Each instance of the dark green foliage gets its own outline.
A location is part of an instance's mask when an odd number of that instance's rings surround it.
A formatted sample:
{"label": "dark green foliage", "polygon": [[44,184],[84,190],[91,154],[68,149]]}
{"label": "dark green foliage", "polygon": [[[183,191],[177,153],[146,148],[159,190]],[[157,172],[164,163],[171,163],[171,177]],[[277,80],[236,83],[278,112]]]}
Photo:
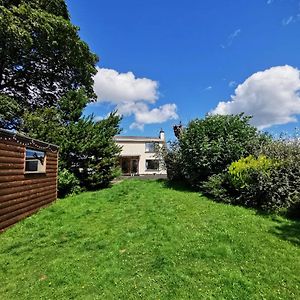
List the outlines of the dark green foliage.
{"label": "dark green foliage", "polygon": [[80,181],[82,186],[88,189],[93,189],[108,186],[109,182],[118,175],[118,154],[120,153],[120,149],[113,139],[114,136],[120,132],[119,127],[120,117],[113,113],[107,118],[97,122],[93,122],[93,116],[82,118],[76,123],[70,123],[67,129],[66,134],[61,144],[61,165],[66,168],[72,171]]}
{"label": "dark green foliage", "polygon": [[81,191],[80,184],[79,180],[77,179],[75,175],[66,169],[61,169],[63,170],[59,170],[58,179],[58,198],[62,198],[68,195],[72,195],[77,194]]}
{"label": "dark green foliage", "polygon": [[32,8],[36,9],[40,9],[47,12],[57,16],[60,16],[68,20],[69,20],[69,16],[65,0],[29,0],[31,1],[25,0],[0,0],[0,5],[4,6],[6,8],[10,8],[10,9],[14,6],[19,6],[23,4],[29,4]]}
{"label": "dark green foliage", "polygon": [[192,186],[197,186],[211,176],[222,172],[234,161],[238,160],[239,158],[253,153],[267,138],[261,134],[257,132],[257,129],[249,124],[250,117],[247,117],[242,115],[230,115],[224,116],[218,115],[212,116],[208,116],[204,119],[198,119],[191,121],[180,137],[179,142],[182,160],[183,172],[186,178]]}
{"label": "dark green foliage", "polygon": [[19,116],[21,111],[20,107],[17,102],[17,101],[10,97],[2,94],[0,92],[0,128],[10,129],[18,127],[20,124],[20,120]]}
{"label": "dark green foliage", "polygon": [[[59,99],[71,91],[82,89],[89,99],[95,99],[92,76],[96,73],[95,65],[98,57],[91,53],[87,44],[80,39],[77,27],[71,24],[65,2],[61,0],[49,1],[44,0],[24,1],[4,1],[0,1],[0,90],[2,94],[14,98],[22,110],[18,117],[22,120],[22,113],[26,110],[30,112],[38,108],[56,106]],[[9,115],[3,119],[8,119]]]}
{"label": "dark green foliage", "polygon": [[[287,210],[295,215],[299,215],[300,195],[300,148],[296,139],[287,143],[286,141],[275,141],[265,145],[260,151],[265,154],[256,157],[250,156],[239,160],[231,164],[228,171],[223,174],[214,175],[210,177],[208,181],[203,183],[201,186],[204,192],[212,196],[219,201],[232,203],[260,209],[267,211],[274,211]],[[268,158],[264,155],[270,155],[273,158]]]}
{"label": "dark green foliage", "polygon": [[97,122],[93,121],[93,116],[82,117],[82,108],[87,100],[84,98],[80,99],[81,93],[70,92],[66,97],[61,98],[58,102],[58,107],[53,107],[37,110],[33,113],[29,113],[25,114],[22,130],[26,132],[29,136],[59,145],[60,149],[59,165],[61,169],[66,169],[74,174],[79,180],[82,187],[89,189],[93,189],[107,186],[112,179],[118,174],[117,159],[120,149],[114,141],[113,137],[120,132],[119,125],[120,117],[114,113],[110,114],[107,118]]}
{"label": "dark green foliage", "polygon": [[219,202],[230,203],[237,203],[237,199],[234,195],[234,191],[231,186],[229,180],[228,174],[225,172],[221,173],[210,176],[206,181],[203,181],[200,187],[201,191],[206,195],[210,196],[211,197],[215,200]]}
{"label": "dark green foliage", "polygon": [[277,210],[282,208],[286,208],[290,210],[294,210],[298,209],[300,201],[300,141],[297,135],[289,138],[282,138],[267,144],[260,151],[265,155],[280,162],[280,164],[271,170],[270,174],[266,176],[262,174],[259,178],[258,187],[263,191],[262,200],[262,207],[268,210]]}
{"label": "dark green foliage", "polygon": [[169,147],[166,148],[162,156],[166,166],[168,179],[172,181],[181,181],[185,178],[182,172],[182,168],[181,163],[182,165],[182,159],[180,150],[179,145],[177,141],[169,143]]}

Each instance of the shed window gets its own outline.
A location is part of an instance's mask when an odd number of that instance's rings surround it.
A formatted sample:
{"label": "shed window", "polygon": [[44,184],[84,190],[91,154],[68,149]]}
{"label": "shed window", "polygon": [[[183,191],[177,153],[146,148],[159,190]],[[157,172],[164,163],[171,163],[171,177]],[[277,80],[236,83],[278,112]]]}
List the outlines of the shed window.
{"label": "shed window", "polygon": [[159,161],[157,160],[146,160],[146,170],[158,170],[159,168]]}
{"label": "shed window", "polygon": [[156,149],[157,145],[156,147],[157,143],[155,142],[147,142],[149,143],[145,143],[145,152],[150,153],[154,153]]}
{"label": "shed window", "polygon": [[27,148],[26,151],[25,170],[26,173],[43,173],[46,171],[45,157],[45,152]]}

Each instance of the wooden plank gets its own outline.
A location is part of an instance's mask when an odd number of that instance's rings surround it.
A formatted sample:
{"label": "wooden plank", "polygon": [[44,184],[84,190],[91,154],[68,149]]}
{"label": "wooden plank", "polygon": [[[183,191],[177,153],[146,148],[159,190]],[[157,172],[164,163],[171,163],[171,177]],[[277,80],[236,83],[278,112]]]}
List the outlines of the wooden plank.
{"label": "wooden plank", "polygon": [[0,176],[5,176],[20,175],[24,174],[24,170],[23,168],[21,169],[10,169],[6,170],[0,169]]}
{"label": "wooden plank", "polygon": [[0,150],[0,156],[5,157],[20,158],[24,158],[24,151],[20,152],[8,151],[4,150]]}
{"label": "wooden plank", "polygon": [[33,174],[14,175],[12,176],[0,176],[0,183],[16,181],[20,181],[28,179],[33,179],[50,178],[56,178],[57,176],[57,175],[53,173],[53,174],[46,175],[46,173],[35,173],[37,174],[31,173]]}
{"label": "wooden plank", "polygon": [[20,163],[19,164],[23,163],[24,165],[25,161],[24,157],[20,158],[8,157],[0,156],[0,163],[18,163],[16,164]]}
{"label": "wooden plank", "polygon": [[23,208],[28,207],[43,200],[48,199],[56,200],[56,193],[51,193],[53,194],[47,194],[42,196],[36,197],[32,199],[25,202],[18,203],[4,208],[0,208],[0,217],[7,214],[18,210]]}
{"label": "wooden plank", "polygon": [[4,202],[0,202],[0,209],[1,209],[15,205],[20,203],[24,203],[30,201],[35,198],[44,196],[48,195],[52,193],[54,194],[55,193],[54,189],[52,190],[45,190],[45,191],[34,194],[28,195],[20,198],[14,199]]}
{"label": "wooden plank", "polygon": [[38,182],[35,184],[24,184],[14,187],[0,189],[0,196],[9,195],[13,194],[14,193],[18,193],[27,191],[31,190],[33,194],[36,189],[47,187],[55,184],[57,183],[53,180],[49,181],[49,180],[45,182]]}
{"label": "wooden plank", "polygon": [[19,215],[9,219],[10,220],[5,221],[0,223],[0,230],[2,231],[8,227],[27,217],[33,214],[43,208],[49,206],[53,201],[49,200],[51,201],[46,202],[39,207],[31,210]]}
{"label": "wooden plank", "polygon": [[34,209],[40,208],[43,204],[54,201],[56,199],[51,199],[49,196],[48,199],[44,200],[42,200],[34,204],[28,206],[24,208],[19,209],[15,211],[0,216],[0,222],[3,222],[12,218],[18,215],[25,213]]}
{"label": "wooden plank", "polygon": [[1,162],[0,165],[0,169],[2,170],[17,169],[24,169],[24,162],[22,163],[17,163],[5,162]]}
{"label": "wooden plank", "polygon": [[37,184],[43,183],[51,181],[55,181],[57,180],[53,177],[50,177],[50,178],[47,176],[43,178],[34,179],[26,178],[23,180],[18,181],[6,182],[0,183],[0,192],[2,188],[3,189],[15,187],[18,187],[24,185],[30,185],[34,187]]}
{"label": "wooden plank", "polygon": [[46,155],[46,157],[52,159],[56,160],[57,158],[57,152],[53,153],[51,152],[47,152]]}
{"label": "wooden plank", "polygon": [[47,160],[46,161],[46,166],[57,166],[57,160],[49,160],[51,161]]}
{"label": "wooden plank", "polygon": [[38,188],[35,189],[30,191],[24,191],[16,193],[14,193],[7,195],[2,195],[0,198],[0,202],[4,202],[15,199],[32,195],[37,194],[40,192],[47,191],[47,190],[50,191],[51,189],[56,190],[56,184],[54,184],[46,187]]}
{"label": "wooden plank", "polygon": [[3,150],[17,152],[23,152],[25,148],[26,147],[21,146],[17,144],[10,144],[4,143],[0,143],[0,150]]}

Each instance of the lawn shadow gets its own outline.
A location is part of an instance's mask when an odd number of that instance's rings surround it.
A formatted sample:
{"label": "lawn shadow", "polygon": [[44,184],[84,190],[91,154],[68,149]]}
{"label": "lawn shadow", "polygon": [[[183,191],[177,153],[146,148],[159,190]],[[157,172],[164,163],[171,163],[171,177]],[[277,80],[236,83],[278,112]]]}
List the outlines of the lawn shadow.
{"label": "lawn shadow", "polygon": [[290,242],[295,245],[299,247],[300,245],[300,221],[298,220],[292,221],[288,223],[282,220],[276,219],[277,224],[271,231],[273,234],[282,239]]}
{"label": "lawn shadow", "polygon": [[165,179],[159,179],[156,181],[163,183],[164,187],[170,189],[174,190],[181,191],[195,192],[197,190],[193,190],[186,182],[182,181],[172,181]]}

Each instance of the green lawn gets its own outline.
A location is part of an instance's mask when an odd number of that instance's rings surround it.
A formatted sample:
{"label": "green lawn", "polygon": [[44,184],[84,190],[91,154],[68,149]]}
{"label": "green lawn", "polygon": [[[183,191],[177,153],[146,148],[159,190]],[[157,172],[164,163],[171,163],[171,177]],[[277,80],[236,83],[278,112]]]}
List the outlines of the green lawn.
{"label": "green lawn", "polygon": [[268,217],[259,215],[252,210],[215,203],[198,194],[179,189],[167,187],[165,182],[129,180],[102,191],[86,193],[59,201],[6,231],[0,235],[0,300],[20,299],[181,299],[300,299],[300,223],[277,217]]}

